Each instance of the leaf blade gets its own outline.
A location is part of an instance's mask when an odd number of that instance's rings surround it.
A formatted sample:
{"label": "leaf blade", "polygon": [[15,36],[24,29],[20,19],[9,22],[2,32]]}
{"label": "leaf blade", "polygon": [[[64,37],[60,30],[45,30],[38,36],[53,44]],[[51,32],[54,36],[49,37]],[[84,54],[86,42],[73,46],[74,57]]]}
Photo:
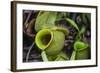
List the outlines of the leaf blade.
{"label": "leaf blade", "polygon": [[53,12],[45,11],[47,12],[43,12],[43,13],[38,15],[36,19],[35,26],[35,30],[38,31],[44,28],[51,28],[55,26],[56,16],[57,16],[57,12]]}
{"label": "leaf blade", "polygon": [[66,21],[70,23],[70,25],[71,25],[79,31],[79,29],[77,25],[72,19],[68,18],[66,18]]}

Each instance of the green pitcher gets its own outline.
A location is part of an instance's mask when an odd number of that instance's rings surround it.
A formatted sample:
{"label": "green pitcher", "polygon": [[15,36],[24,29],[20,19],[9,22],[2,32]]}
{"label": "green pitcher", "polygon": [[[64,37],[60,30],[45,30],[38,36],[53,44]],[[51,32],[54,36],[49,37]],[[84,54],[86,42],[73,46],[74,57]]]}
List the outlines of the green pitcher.
{"label": "green pitcher", "polygon": [[54,56],[52,55],[56,55],[63,49],[64,45],[65,36],[63,32],[58,30],[57,30],[43,29],[39,31],[36,36],[35,40],[36,44],[41,50],[45,50],[47,55]]}
{"label": "green pitcher", "polygon": [[75,59],[78,60],[88,59],[90,55],[89,49],[90,51],[88,44],[81,41],[76,41],[74,44],[74,49],[76,52]]}

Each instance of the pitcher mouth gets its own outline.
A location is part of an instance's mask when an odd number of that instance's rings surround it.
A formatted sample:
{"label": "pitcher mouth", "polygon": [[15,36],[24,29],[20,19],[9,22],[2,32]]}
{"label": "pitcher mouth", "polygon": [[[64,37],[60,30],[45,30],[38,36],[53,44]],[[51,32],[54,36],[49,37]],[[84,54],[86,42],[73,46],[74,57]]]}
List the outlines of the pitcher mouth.
{"label": "pitcher mouth", "polygon": [[53,37],[53,32],[51,30],[47,29],[43,29],[39,31],[36,35],[35,42],[38,47],[42,50],[44,50],[49,46],[52,41]]}
{"label": "pitcher mouth", "polygon": [[88,46],[89,45],[80,41],[77,41],[74,45],[74,50],[79,51],[83,51],[81,50],[87,49]]}

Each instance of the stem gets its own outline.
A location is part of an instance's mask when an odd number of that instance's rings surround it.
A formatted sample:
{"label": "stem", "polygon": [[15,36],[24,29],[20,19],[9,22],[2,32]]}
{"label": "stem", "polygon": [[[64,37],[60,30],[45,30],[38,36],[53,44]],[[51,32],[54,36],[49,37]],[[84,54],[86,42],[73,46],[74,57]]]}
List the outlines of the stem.
{"label": "stem", "polygon": [[34,45],[34,43],[32,43],[32,45],[30,47],[26,56],[26,62],[28,62],[29,56],[31,50]]}
{"label": "stem", "polygon": [[41,55],[44,62],[47,62],[48,60],[47,56],[45,52],[46,51],[42,51]]}
{"label": "stem", "polygon": [[73,51],[71,56],[70,60],[75,60],[76,52],[77,51]]}
{"label": "stem", "polygon": [[26,27],[27,29],[28,24],[27,24],[32,13],[32,11],[30,11],[26,20],[24,24]]}

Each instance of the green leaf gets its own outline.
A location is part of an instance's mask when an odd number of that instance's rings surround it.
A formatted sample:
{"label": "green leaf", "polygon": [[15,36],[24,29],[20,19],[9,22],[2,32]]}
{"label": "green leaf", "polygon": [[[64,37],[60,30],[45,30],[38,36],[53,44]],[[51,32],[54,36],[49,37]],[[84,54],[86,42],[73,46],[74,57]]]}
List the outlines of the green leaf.
{"label": "green leaf", "polygon": [[65,59],[65,60],[69,60],[69,58],[67,54],[63,52],[61,52],[57,55],[59,56]]}
{"label": "green leaf", "polygon": [[48,59],[51,61],[56,61],[65,60],[69,60],[69,58],[67,54],[61,51],[59,54],[51,56],[48,56]]}
{"label": "green leaf", "polygon": [[56,57],[55,61],[60,61],[69,60],[69,56],[68,58],[67,54],[63,53],[65,52],[61,52],[57,55],[57,59]]}
{"label": "green leaf", "polygon": [[89,13],[87,13],[86,16],[90,23],[91,19],[91,14]]}
{"label": "green leaf", "polygon": [[70,23],[70,25],[71,25],[79,31],[79,29],[77,25],[72,19],[68,18],[66,18],[66,21]]}
{"label": "green leaf", "polygon": [[61,31],[62,32],[67,36],[69,34],[69,30],[67,28],[61,27],[54,27],[50,29],[52,30]]}
{"label": "green leaf", "polygon": [[61,13],[57,13],[56,21],[62,20],[63,14]]}
{"label": "green leaf", "polygon": [[54,61],[57,57],[57,55],[49,56],[47,55],[49,61]]}
{"label": "green leaf", "polygon": [[77,40],[81,40],[81,35],[85,32],[86,28],[83,26],[76,36],[76,40],[79,41]]}
{"label": "green leaf", "polygon": [[[48,12],[40,12],[36,19],[35,26],[35,30],[38,31],[44,28],[51,28],[55,26],[56,16],[57,16],[57,12],[52,12],[46,11]],[[41,13],[42,13],[42,14],[41,15]]]}
{"label": "green leaf", "polygon": [[70,15],[70,13],[66,12],[58,12],[57,14],[56,21],[63,20],[65,18],[67,17],[65,16],[69,17]]}
{"label": "green leaf", "polygon": [[83,24],[87,24],[87,21],[86,14],[83,14],[81,15],[82,19],[83,22],[85,23]]}
{"label": "green leaf", "polygon": [[86,29],[84,26],[83,26],[79,32],[80,35],[84,33]]}
{"label": "green leaf", "polygon": [[55,60],[56,61],[63,61],[66,60],[62,57],[58,56]]}
{"label": "green leaf", "polygon": [[89,13],[83,13],[85,14],[81,14],[81,17],[84,24],[90,24],[88,22],[92,21],[91,20],[91,14]]}

